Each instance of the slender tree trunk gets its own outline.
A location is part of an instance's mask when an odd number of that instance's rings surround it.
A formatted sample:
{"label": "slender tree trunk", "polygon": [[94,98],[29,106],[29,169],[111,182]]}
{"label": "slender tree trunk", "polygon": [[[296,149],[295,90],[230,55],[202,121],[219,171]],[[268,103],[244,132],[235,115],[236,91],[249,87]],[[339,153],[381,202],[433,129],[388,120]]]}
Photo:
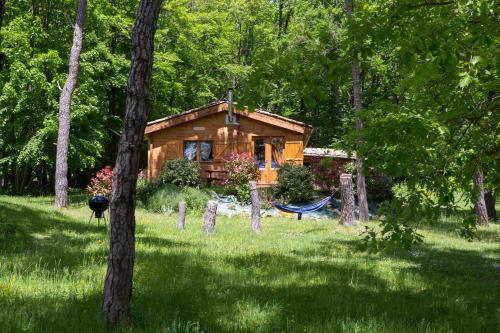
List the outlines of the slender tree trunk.
{"label": "slender tree trunk", "polygon": [[120,321],[127,321],[129,313],[129,306],[132,295],[132,285],[135,249],[135,198],[140,156],[148,113],[151,107],[149,92],[153,60],[153,46],[156,24],[161,6],[162,0],[141,0],[136,15],[136,19],[132,33],[131,52],[131,68],[129,73],[127,90],[126,109],[123,132],[121,136],[117,158],[113,174],[113,187],[110,208],[110,217],[111,225],[108,264],[104,288],[102,309],[109,325],[113,325]]}
{"label": "slender tree trunk", "polygon": [[354,202],[353,187],[352,176],[349,174],[341,174],[340,179],[341,204],[341,211],[340,224],[347,226],[352,226],[356,225],[355,215],[354,210],[355,206]]}
{"label": "slender tree trunk", "polygon": [[213,234],[215,231],[216,218],[217,206],[218,206],[217,201],[211,200],[210,200],[207,205],[207,206],[204,217],[204,229],[206,234]]}
{"label": "slender tree trunk", "polygon": [[[360,213],[360,220],[365,221],[369,220],[369,215],[367,197],[365,177],[363,167],[363,157],[361,153],[361,148],[363,144],[363,140],[361,134],[364,125],[360,114],[362,107],[362,98],[361,81],[360,68],[356,53],[353,53],[352,58],[352,63],[353,95],[353,101],[356,118],[356,130],[357,134],[356,147],[356,161],[357,183],[357,190],[358,202]],[[347,12],[350,19],[352,19],[354,14],[354,7],[353,0],[346,0],[345,3]]]}
{"label": "slender tree trunk", "polygon": [[257,190],[257,186],[255,181],[250,181],[249,184],[251,199],[252,206],[251,211],[251,227],[254,232],[259,233],[261,230],[261,217],[260,213],[261,205],[259,195]]}
{"label": "slender tree trunk", "polygon": [[5,0],[0,0],[0,31],[1,31],[3,24],[3,20],[5,12]]}
{"label": "slender tree trunk", "polygon": [[475,209],[479,224],[484,226],[488,226],[488,214],[485,200],[484,179],[484,175],[482,169],[477,169],[474,175],[474,183],[479,192],[476,204],[475,205]]}
{"label": "slender tree trunk", "polygon": [[73,43],[71,50],[69,62],[69,74],[61,93],[59,104],[59,123],[56,160],[55,183],[55,206],[59,208],[68,206],[68,153],[70,129],[70,109],[72,96],[77,84],[79,65],[79,59],[83,42],[83,30],[87,1],[85,0],[78,0],[77,16],[74,28]]}
{"label": "slender tree trunk", "polygon": [[180,230],[184,229],[185,225],[186,206],[186,202],[185,201],[181,201],[180,203],[179,201],[179,214],[177,226]]}
{"label": "slender tree trunk", "polygon": [[[2,29],[4,16],[5,14],[5,6],[6,0],[0,0],[0,32]],[[5,59],[5,54],[2,52],[0,52],[0,72],[3,68],[3,67]]]}

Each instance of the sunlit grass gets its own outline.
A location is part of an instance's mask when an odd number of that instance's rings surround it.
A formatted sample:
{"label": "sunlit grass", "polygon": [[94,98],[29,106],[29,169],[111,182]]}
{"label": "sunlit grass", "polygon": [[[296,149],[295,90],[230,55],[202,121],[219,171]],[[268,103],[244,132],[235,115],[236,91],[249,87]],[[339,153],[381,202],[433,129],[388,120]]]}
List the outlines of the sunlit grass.
{"label": "sunlit grass", "polygon": [[[176,217],[148,213],[138,210],[137,250],[131,325],[117,330],[144,332],[493,332],[500,328],[500,271],[494,267],[500,263],[500,227],[497,223],[478,231],[479,241],[468,242],[459,237],[457,219],[447,219],[442,224],[424,229],[425,243],[408,252],[393,250],[378,254],[368,254],[357,251],[357,247],[363,227],[345,228],[338,225],[338,220],[320,221],[271,218],[263,220],[263,232],[255,236],[250,230],[249,219],[218,217],[215,235],[208,237],[203,233],[201,216],[188,216],[185,230],[176,230]],[[90,213],[84,202],[73,204],[71,208],[56,213],[52,207],[52,198],[24,198],[0,196],[0,332],[106,332],[100,310],[101,296],[106,266],[107,234],[104,228],[87,223]]]}

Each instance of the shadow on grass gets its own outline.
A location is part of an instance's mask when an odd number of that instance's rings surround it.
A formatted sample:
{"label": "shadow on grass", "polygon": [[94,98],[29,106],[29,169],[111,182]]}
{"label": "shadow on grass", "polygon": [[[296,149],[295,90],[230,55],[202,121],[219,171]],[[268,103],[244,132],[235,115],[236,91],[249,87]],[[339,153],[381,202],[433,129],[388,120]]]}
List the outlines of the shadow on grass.
{"label": "shadow on grass", "polygon": [[[418,226],[419,229],[427,231],[440,233],[455,238],[462,238],[460,235],[460,231],[462,227],[462,222],[466,217],[470,216],[470,213],[463,209],[457,211],[455,214],[445,217],[445,211],[443,211],[443,218],[438,221],[423,223]],[[490,221],[490,226],[486,227],[478,225],[475,235],[478,240],[489,242],[500,242],[500,234],[495,228],[499,222],[497,221]]]}
{"label": "shadow on grass", "polygon": [[94,224],[86,223],[69,217],[58,211],[48,211],[32,208],[25,205],[8,202],[0,200],[0,255],[15,257],[17,261],[24,261],[27,270],[35,268],[37,263],[43,262],[47,269],[62,267],[73,267],[81,265],[84,261],[86,255],[99,255],[103,257],[107,254],[104,247],[90,252],[86,248],[98,242],[104,245],[107,241],[107,232],[103,226],[98,227]]}
{"label": "shadow on grass", "polygon": [[[222,263],[207,255],[185,253],[168,255],[139,253],[138,262],[142,268],[136,280],[137,292],[134,302],[136,322],[146,328],[157,320],[159,310],[164,318],[198,321],[207,332],[253,332],[310,331],[327,332],[351,330],[370,331],[418,332],[423,331],[486,332],[494,331],[498,326],[499,277],[488,259],[473,251],[446,251],[427,246],[420,247],[418,254],[388,253],[381,257],[374,256],[363,261],[350,262],[347,256],[344,261],[331,261],[332,250],[336,245],[334,241],[320,243],[313,253],[296,251],[290,255],[264,253],[226,258]],[[388,258],[407,261],[411,263],[395,269],[397,274],[376,269],[378,263],[382,263]],[[341,242],[354,252],[357,242]]]}
{"label": "shadow on grass", "polygon": [[[235,256],[230,254],[213,256],[199,244],[148,235],[140,232],[136,242],[163,250],[149,251],[139,247],[137,253],[131,330],[155,332],[190,331],[190,323],[199,323],[204,332],[291,332],[382,331],[405,332],[436,331],[471,332],[494,332],[499,326],[498,302],[500,298],[498,273],[492,266],[493,261],[480,252],[438,248],[425,244],[410,252],[388,251],[380,255],[356,254],[357,241],[325,240],[312,245],[309,249],[277,253],[264,252]],[[0,200],[0,217],[15,226],[15,233],[5,236],[0,248],[0,255],[26,260],[26,270],[38,260],[60,263],[53,269],[66,269],[82,265],[90,243],[107,239],[106,233],[94,225],[87,225],[58,213],[34,209]],[[57,331],[62,332],[105,331],[100,313],[101,290],[92,289],[82,295],[18,296],[0,293],[0,319],[11,319],[3,324],[7,331]],[[104,266],[107,248],[103,246],[90,252],[101,257]],[[170,329],[174,321],[181,321],[180,329]],[[383,268],[392,262],[396,267],[391,270]],[[100,276],[91,278],[95,281],[104,278]]]}

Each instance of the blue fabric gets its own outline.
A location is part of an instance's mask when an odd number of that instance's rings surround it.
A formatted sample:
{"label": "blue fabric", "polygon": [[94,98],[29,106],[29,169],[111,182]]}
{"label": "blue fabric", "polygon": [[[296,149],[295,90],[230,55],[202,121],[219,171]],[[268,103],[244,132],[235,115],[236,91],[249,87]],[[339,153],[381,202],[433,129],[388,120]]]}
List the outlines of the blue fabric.
{"label": "blue fabric", "polygon": [[331,197],[329,196],[327,197],[322,199],[316,202],[302,206],[284,205],[277,203],[273,203],[273,206],[278,209],[285,212],[294,213],[301,213],[312,212],[320,209],[326,205],[330,201]]}

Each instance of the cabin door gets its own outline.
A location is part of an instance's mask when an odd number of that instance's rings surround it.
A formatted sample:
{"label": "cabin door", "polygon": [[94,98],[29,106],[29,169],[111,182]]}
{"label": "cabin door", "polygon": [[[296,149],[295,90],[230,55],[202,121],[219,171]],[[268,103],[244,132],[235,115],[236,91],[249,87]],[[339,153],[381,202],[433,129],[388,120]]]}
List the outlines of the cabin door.
{"label": "cabin door", "polygon": [[284,138],[282,137],[255,137],[253,141],[254,151],[254,157],[260,170],[261,176],[259,183],[264,184],[271,184],[277,182],[277,170],[283,162]]}

